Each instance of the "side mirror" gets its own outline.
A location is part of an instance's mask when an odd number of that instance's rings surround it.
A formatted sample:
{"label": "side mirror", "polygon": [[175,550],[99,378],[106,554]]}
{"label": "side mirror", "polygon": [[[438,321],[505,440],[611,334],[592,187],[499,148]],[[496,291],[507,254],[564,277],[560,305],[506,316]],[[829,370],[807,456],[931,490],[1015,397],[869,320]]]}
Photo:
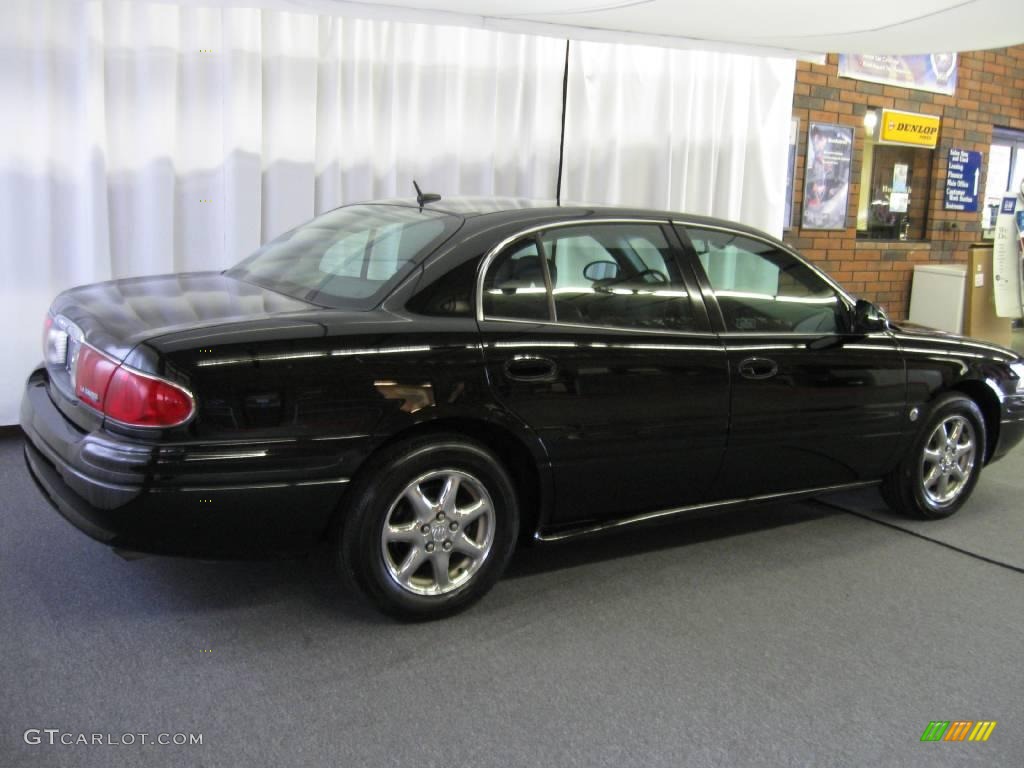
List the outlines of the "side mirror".
{"label": "side mirror", "polygon": [[583,271],[583,276],[588,280],[592,282],[596,282],[601,280],[614,279],[618,277],[619,269],[618,264],[612,261],[595,261],[586,265]]}
{"label": "side mirror", "polygon": [[858,298],[853,311],[852,328],[853,333],[870,333],[888,330],[889,322],[884,310],[868,301]]}

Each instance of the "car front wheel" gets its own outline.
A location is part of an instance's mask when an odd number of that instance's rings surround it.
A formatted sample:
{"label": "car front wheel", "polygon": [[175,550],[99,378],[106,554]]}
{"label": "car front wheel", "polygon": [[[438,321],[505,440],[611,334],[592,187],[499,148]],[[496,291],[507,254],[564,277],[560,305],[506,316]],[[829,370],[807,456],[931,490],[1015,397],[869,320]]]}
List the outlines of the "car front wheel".
{"label": "car front wheel", "polygon": [[984,419],[976,403],[963,395],[949,393],[934,402],[910,451],[894,472],[885,479],[882,490],[887,503],[895,510],[917,518],[934,519],[951,516],[967,501],[978,480],[984,459],[986,436]]}
{"label": "car front wheel", "polygon": [[514,487],[497,458],[483,446],[456,436],[435,436],[395,446],[368,466],[352,490],[339,544],[342,568],[360,590],[385,612],[402,619],[420,620],[444,617],[465,608],[488,591],[498,579],[513,550],[518,529],[518,512]]}

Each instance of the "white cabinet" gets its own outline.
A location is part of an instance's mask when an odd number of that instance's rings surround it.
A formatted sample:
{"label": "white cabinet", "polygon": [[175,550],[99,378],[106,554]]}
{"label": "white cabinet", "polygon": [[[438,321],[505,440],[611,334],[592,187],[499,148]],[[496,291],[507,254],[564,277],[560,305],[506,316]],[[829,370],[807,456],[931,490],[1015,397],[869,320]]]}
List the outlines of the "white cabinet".
{"label": "white cabinet", "polygon": [[924,264],[915,267],[912,286],[909,316],[910,322],[954,333],[961,333],[963,328],[964,299],[967,269],[965,265],[955,264],[946,265]]}

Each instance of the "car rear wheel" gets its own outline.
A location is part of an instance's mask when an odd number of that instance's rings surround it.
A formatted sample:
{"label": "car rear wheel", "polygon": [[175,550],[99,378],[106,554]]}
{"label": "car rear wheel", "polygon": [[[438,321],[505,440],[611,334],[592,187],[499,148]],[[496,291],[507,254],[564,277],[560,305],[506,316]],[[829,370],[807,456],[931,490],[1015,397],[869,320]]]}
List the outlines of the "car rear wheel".
{"label": "car rear wheel", "polygon": [[453,435],[436,435],[394,446],[365,469],[350,491],[347,515],[340,528],[339,555],[344,574],[381,610],[399,618],[417,620],[440,618],[463,609],[484,595],[501,575],[514,547],[518,528],[518,510],[512,482],[496,457],[482,445]]}
{"label": "car rear wheel", "polygon": [[941,397],[934,402],[911,449],[894,472],[885,479],[882,488],[883,495],[890,507],[909,516],[927,519],[943,518],[954,514],[968,499],[978,480],[983,462],[986,442],[985,423],[977,403],[962,395],[951,393]]}

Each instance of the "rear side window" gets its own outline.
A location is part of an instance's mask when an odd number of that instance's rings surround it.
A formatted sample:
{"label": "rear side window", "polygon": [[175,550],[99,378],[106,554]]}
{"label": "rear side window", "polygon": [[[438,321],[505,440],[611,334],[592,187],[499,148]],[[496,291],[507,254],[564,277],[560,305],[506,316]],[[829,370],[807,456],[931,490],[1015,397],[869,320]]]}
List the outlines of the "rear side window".
{"label": "rear side window", "polygon": [[459,219],[443,213],[409,207],[386,205],[358,205],[340,208],[322,215],[274,240],[227,272],[231,276],[304,300],[327,306],[359,309],[375,306],[422,258],[437,247],[458,228]]}
{"label": "rear side window", "polygon": [[680,331],[698,330],[692,304],[673,252],[661,228],[655,224],[606,224],[552,229],[541,236],[541,243],[549,264],[557,321],[568,323],[623,328]]}
{"label": "rear side window", "polygon": [[408,308],[418,314],[445,317],[470,317],[474,315],[472,301],[479,258],[474,258],[453,269],[416,294],[408,303]]}
{"label": "rear side window", "polygon": [[785,251],[769,243],[730,232],[687,227],[687,231],[723,314],[727,331],[740,332],[837,333],[844,328],[843,304],[837,292],[815,271]]}
{"label": "rear side window", "polygon": [[485,316],[500,319],[550,320],[547,280],[536,240],[531,237],[514,244],[497,257],[489,267],[483,286],[483,309]]}

